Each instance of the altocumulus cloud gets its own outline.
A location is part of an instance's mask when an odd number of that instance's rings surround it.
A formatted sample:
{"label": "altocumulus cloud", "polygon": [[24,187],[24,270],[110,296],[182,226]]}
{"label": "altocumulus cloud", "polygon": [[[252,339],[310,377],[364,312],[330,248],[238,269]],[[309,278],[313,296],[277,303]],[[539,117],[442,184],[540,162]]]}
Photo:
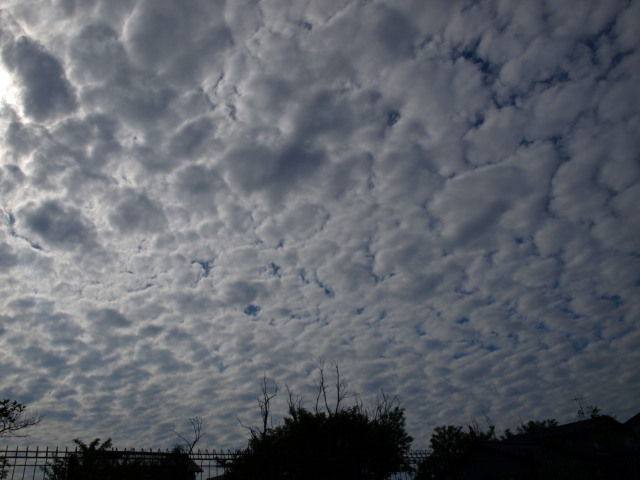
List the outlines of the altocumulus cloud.
{"label": "altocumulus cloud", "polygon": [[63,67],[57,59],[28,37],[20,37],[14,42],[5,44],[2,51],[2,58],[4,63],[10,70],[15,73],[23,90],[21,98],[25,113],[37,121],[41,121],[71,112],[75,107],[75,98],[72,88],[65,75]]}
{"label": "altocumulus cloud", "polygon": [[640,352],[640,243],[639,72],[638,1],[522,2],[424,1],[246,2],[200,1],[6,1],[0,14],[1,101],[0,228],[0,396],[20,399],[47,416],[28,442],[52,445],[110,435],[119,445],[168,447],[176,441],[171,430],[196,414],[205,420],[210,447],[234,448],[244,445],[244,431],[235,420],[256,421],[255,394],[263,373],[308,395],[317,358],[337,359],[366,404],[383,388],[402,400],[416,447],[425,447],[433,426],[489,415],[501,429],[528,418],[572,419],[579,394],[624,419],[638,412]]}

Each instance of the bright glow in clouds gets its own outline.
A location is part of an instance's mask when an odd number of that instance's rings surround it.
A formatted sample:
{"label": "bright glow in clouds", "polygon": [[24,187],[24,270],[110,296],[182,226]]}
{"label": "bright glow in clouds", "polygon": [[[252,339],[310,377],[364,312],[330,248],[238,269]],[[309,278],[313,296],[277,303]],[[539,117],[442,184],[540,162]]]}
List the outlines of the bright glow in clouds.
{"label": "bright glow in clouds", "polygon": [[189,417],[200,416],[205,421],[207,448],[244,447],[246,434],[235,418],[252,425],[257,419],[255,396],[264,373],[311,399],[314,365],[320,355],[337,362],[366,405],[383,389],[403,402],[415,448],[425,448],[434,425],[466,423],[487,414],[500,428],[513,427],[522,419],[575,419],[576,395],[625,420],[640,410],[640,136],[639,1],[609,0],[498,2],[422,0],[365,1],[59,0],[0,2],[0,90],[5,104],[0,117],[0,398],[15,398],[46,417],[25,442],[52,446],[101,437],[127,447],[171,447]]}
{"label": "bright glow in clouds", "polygon": [[0,105],[5,105],[15,110],[19,108],[20,103],[19,98],[19,88],[15,83],[10,73],[0,65]]}

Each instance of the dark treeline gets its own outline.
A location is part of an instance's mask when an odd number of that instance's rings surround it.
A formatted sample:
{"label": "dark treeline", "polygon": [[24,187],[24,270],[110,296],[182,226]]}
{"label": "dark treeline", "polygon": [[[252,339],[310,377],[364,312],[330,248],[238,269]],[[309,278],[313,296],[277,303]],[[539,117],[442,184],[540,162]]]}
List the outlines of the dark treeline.
{"label": "dark treeline", "polygon": [[[406,430],[405,411],[397,399],[381,392],[373,406],[364,406],[358,395],[349,391],[337,363],[333,364],[329,375],[322,361],[318,368],[315,397],[304,406],[302,397],[286,386],[287,412],[276,425],[273,420],[273,402],[280,390],[276,381],[263,378],[257,400],[260,417],[258,426],[245,427],[249,438],[245,449],[217,461],[224,470],[224,479],[329,479],[384,480],[397,473],[403,473],[418,480],[434,480],[458,478],[478,479],[599,478],[637,478],[640,419],[640,414],[623,425],[594,406],[583,407],[583,397],[577,399],[579,407],[576,422],[560,426],[554,418],[521,422],[514,431],[507,429],[499,435],[489,417],[482,425],[476,420],[465,426],[445,425],[434,428],[425,459],[417,466],[408,461],[412,439]],[[169,479],[193,480],[200,469],[189,457],[204,435],[202,419],[195,417],[190,420],[193,431],[188,436],[175,432],[182,442],[167,454],[145,454],[112,451],[111,440],[96,439],[89,443],[75,438],[76,452],[53,459],[44,469],[46,480]],[[27,415],[26,406],[10,400],[0,402],[0,436],[22,436],[28,428],[37,425],[42,419],[37,415]],[[0,480],[7,475],[7,460],[0,457]]]}

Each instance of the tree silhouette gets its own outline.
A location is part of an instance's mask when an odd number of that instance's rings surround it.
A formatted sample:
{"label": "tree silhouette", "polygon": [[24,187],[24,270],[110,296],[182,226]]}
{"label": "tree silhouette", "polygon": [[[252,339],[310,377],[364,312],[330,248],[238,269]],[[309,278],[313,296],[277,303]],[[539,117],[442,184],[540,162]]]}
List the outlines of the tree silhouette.
{"label": "tree silhouette", "polygon": [[558,422],[554,419],[546,419],[541,421],[531,420],[526,423],[522,422],[520,426],[518,426],[515,434],[509,429],[505,429],[502,439],[508,439],[513,437],[514,435],[521,435],[521,434],[537,432],[558,426]]}
{"label": "tree silhouette", "polygon": [[53,463],[49,464],[44,467],[45,477],[48,480],[63,480],[69,478],[84,478],[85,475],[90,475],[97,480],[109,477],[111,466],[104,453],[109,451],[112,447],[112,442],[110,438],[102,442],[98,437],[88,444],[77,438],[73,440],[76,445],[78,451],[67,456],[55,457]]}
{"label": "tree silhouette", "polygon": [[[404,412],[395,398],[391,399],[383,393],[373,408],[365,409],[356,396],[347,393],[346,382],[341,378],[338,364],[334,363],[335,378],[334,391],[330,392],[326,379],[323,362],[319,367],[319,377],[316,382],[317,392],[316,400],[312,410],[301,406],[302,398],[287,387],[288,397],[288,413],[280,424],[273,426],[271,415],[272,402],[278,391],[277,383],[263,378],[258,404],[261,412],[261,422],[258,427],[249,428],[250,436],[247,448],[232,461],[219,461],[225,468],[225,478],[232,479],[336,479],[386,479],[390,474],[410,469],[405,460],[412,438],[406,433]],[[348,398],[355,401],[347,406]]]}
{"label": "tree silhouette", "polygon": [[[196,416],[197,417],[190,418],[189,421],[192,427],[193,433],[193,439],[191,440],[188,439],[174,430],[172,429],[173,433],[185,442],[184,449],[188,455],[191,455],[195,446],[200,440],[200,439],[206,435],[206,432],[203,433],[202,430],[203,422],[201,418]],[[183,446],[176,446],[176,448],[180,448]]]}
{"label": "tree silhouette", "polygon": [[47,480],[165,480],[193,479],[197,469],[191,461],[186,450],[183,446],[176,446],[172,452],[167,454],[118,451],[113,450],[111,439],[102,442],[97,438],[88,444],[78,439],[73,440],[77,447],[76,452],[63,456],[56,457],[53,462],[43,468]]}
{"label": "tree silhouette", "polygon": [[[8,399],[4,399],[0,401],[0,437],[24,437],[28,435],[27,430],[31,427],[40,423],[42,416],[35,414],[26,414],[27,407],[19,402]],[[10,466],[5,456],[0,456],[0,479],[6,478],[8,473],[5,469]]]}
{"label": "tree silhouette", "polygon": [[496,439],[495,434],[495,428],[488,420],[488,430],[483,430],[476,421],[467,426],[467,430],[460,426],[448,425],[440,426],[435,428],[430,440],[430,452],[428,456],[420,466],[416,480],[435,479],[445,478],[445,474],[448,468],[467,452],[470,447],[479,442]]}
{"label": "tree silhouette", "polygon": [[0,437],[22,437],[27,436],[26,430],[31,427],[38,424],[42,420],[42,416],[35,414],[26,414],[26,406],[10,399],[5,399],[0,401]]}

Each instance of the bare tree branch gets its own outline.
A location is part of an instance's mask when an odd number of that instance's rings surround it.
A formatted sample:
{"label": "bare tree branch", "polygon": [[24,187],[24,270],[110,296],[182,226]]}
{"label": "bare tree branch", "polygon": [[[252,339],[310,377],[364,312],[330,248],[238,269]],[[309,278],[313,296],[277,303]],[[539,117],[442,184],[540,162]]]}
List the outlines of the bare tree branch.
{"label": "bare tree branch", "polygon": [[270,409],[271,405],[271,400],[277,396],[278,386],[276,382],[272,379],[274,390],[273,394],[269,394],[269,390],[266,375],[264,375],[261,386],[261,396],[257,398],[261,414],[262,429],[260,431],[260,435],[265,435],[268,430],[272,427],[272,422]]}
{"label": "bare tree branch", "polygon": [[242,428],[248,430],[252,438],[255,438],[257,434],[257,429],[244,425],[238,415],[236,415],[236,419]]}
{"label": "bare tree branch", "polygon": [[317,391],[316,399],[314,409],[317,414],[320,410],[320,403],[321,397],[326,412],[330,415],[336,414],[341,410],[344,400],[353,397],[357,397],[357,394],[351,393],[347,390],[347,381],[341,377],[339,363],[336,361],[333,362],[335,383],[334,382],[335,392],[335,403],[332,408],[330,404],[329,388],[325,376],[325,361],[324,357],[320,357],[318,364],[318,379],[314,381]]}
{"label": "bare tree branch", "polygon": [[320,357],[318,361],[318,365],[319,379],[314,382],[316,386],[317,390],[316,402],[314,407],[315,413],[319,413],[319,406],[320,398],[323,397],[326,410],[330,412],[327,399],[326,386],[324,375],[324,367],[325,361],[324,357]]}
{"label": "bare tree branch", "polygon": [[278,392],[278,386],[275,380],[271,379],[273,386],[273,393],[269,393],[269,386],[266,374],[263,377],[261,384],[261,394],[256,398],[260,409],[261,425],[254,427],[245,426],[236,414],[236,419],[241,426],[249,431],[252,438],[256,439],[264,437],[272,428],[273,424],[272,425],[271,403],[272,399],[276,397]]}
{"label": "bare tree branch", "polygon": [[172,432],[185,442],[185,443],[188,448],[188,454],[191,455],[195,446],[201,438],[205,436],[206,432],[202,433],[202,429],[203,423],[202,419],[197,416],[189,419],[193,430],[193,440],[189,440],[182,435],[175,431],[175,429],[172,429]]}
{"label": "bare tree branch", "polygon": [[386,417],[399,405],[399,401],[397,396],[391,397],[391,398],[381,389],[380,395],[376,397],[376,403],[372,411],[371,410],[371,415],[374,420],[379,420]]}
{"label": "bare tree branch", "polygon": [[42,416],[37,414],[25,414],[26,406],[15,401],[11,402],[8,398],[0,401],[0,437],[25,437],[29,435],[25,431],[31,427],[40,423]]}
{"label": "bare tree branch", "polygon": [[583,395],[582,394],[572,399],[578,404],[578,409],[577,416],[579,420],[583,420],[587,418],[586,417],[585,412],[583,407],[583,403],[585,399]]}
{"label": "bare tree branch", "polygon": [[288,410],[290,415],[297,421],[298,419],[298,411],[301,407],[301,403],[303,398],[302,395],[296,394],[293,391],[289,386],[285,384],[287,390],[288,396]]}
{"label": "bare tree branch", "polygon": [[337,361],[334,361],[335,373],[336,399],[336,403],[334,413],[337,414],[340,409],[341,404],[344,399],[350,397],[346,388],[347,385],[345,380],[341,378],[339,369],[339,365]]}

